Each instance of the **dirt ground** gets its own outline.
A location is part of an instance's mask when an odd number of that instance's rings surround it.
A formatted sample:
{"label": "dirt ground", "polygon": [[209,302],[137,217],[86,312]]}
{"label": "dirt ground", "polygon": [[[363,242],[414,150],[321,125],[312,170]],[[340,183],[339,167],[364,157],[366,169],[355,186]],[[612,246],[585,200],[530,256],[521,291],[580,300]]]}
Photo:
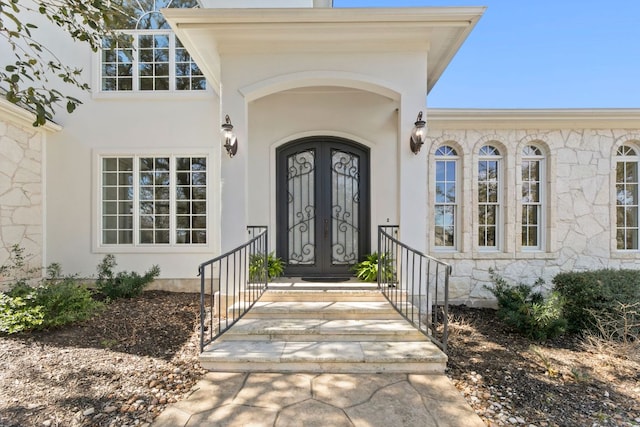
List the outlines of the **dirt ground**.
{"label": "dirt ground", "polygon": [[[111,304],[97,317],[79,325],[49,331],[0,337],[0,427],[27,426],[104,426],[147,425],[169,404],[186,397],[204,372],[197,361],[198,347],[197,325],[199,296],[194,294],[180,294],[151,291],[131,300],[119,300]],[[564,338],[549,342],[535,344],[512,333],[497,321],[493,311],[452,307],[452,323],[447,374],[487,425],[564,426],[640,426],[640,363],[636,355],[626,356],[619,351],[585,346],[577,338]]]}
{"label": "dirt ground", "polygon": [[584,426],[640,426],[640,359],[639,348],[612,347],[591,344],[576,336],[566,336],[541,343],[534,343],[512,332],[497,319],[495,311],[452,307],[453,317],[449,347],[448,375],[487,425]]}

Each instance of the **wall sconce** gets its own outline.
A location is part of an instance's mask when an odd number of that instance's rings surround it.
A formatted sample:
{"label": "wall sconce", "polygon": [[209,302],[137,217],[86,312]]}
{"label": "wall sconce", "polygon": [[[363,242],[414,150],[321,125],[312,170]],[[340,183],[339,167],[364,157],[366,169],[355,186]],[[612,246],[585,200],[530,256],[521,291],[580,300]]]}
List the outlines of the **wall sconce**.
{"label": "wall sconce", "polygon": [[237,153],[238,145],[237,138],[233,131],[233,126],[229,117],[229,115],[225,115],[225,123],[221,125],[222,136],[224,143],[223,145],[231,159]]}
{"label": "wall sconce", "polygon": [[425,143],[427,130],[426,127],[426,123],[423,119],[423,114],[421,110],[418,114],[417,119],[412,130],[410,140],[410,147],[412,152],[417,155],[420,150],[422,145]]}

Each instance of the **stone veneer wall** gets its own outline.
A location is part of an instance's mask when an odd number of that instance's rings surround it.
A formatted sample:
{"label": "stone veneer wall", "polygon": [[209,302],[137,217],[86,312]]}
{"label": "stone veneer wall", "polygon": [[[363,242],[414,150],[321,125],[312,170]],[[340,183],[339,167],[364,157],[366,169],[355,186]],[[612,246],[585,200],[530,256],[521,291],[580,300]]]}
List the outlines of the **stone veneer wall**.
{"label": "stone veneer wall", "polygon": [[[434,174],[434,152],[439,146],[447,144],[456,148],[461,156],[458,183],[460,244],[457,252],[442,252],[430,246],[431,254],[452,264],[453,274],[450,283],[450,297],[454,302],[482,306],[495,304],[493,296],[484,286],[491,285],[489,271],[490,267],[505,279],[533,284],[538,278],[544,278],[547,288],[552,286],[551,279],[560,272],[610,268],[640,268],[640,252],[624,253],[616,250],[615,229],[615,156],[617,147],[628,141],[640,148],[640,130],[601,130],[567,129],[546,131],[508,130],[430,130],[429,137],[430,200],[434,200],[433,188]],[[478,215],[476,203],[477,154],[480,147],[491,142],[503,153],[504,222],[502,248],[496,252],[480,252],[477,247],[477,227],[475,222]],[[546,153],[547,202],[545,246],[543,251],[523,251],[520,246],[521,232],[521,210],[518,203],[521,192],[520,177],[520,154],[524,146],[532,143],[539,145]],[[433,245],[433,229],[430,225],[429,245]],[[427,224],[434,224],[433,212]]]}
{"label": "stone veneer wall", "polygon": [[[13,245],[17,244],[24,248],[30,266],[41,268],[43,261],[43,206],[42,153],[44,132],[19,121],[14,121],[0,116],[0,265],[5,264]],[[2,285],[2,277],[0,277],[0,288]]]}

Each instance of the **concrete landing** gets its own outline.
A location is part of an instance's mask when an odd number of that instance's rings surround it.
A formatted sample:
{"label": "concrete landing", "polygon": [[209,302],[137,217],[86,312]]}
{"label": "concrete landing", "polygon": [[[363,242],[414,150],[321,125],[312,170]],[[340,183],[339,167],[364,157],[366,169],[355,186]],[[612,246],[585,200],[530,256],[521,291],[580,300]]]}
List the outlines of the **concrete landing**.
{"label": "concrete landing", "polygon": [[484,427],[483,423],[447,378],[442,375],[386,374],[232,373],[213,372],[206,375],[194,388],[190,398],[172,405],[157,417],[152,427],[238,426],[312,427],[316,426],[349,427]]}

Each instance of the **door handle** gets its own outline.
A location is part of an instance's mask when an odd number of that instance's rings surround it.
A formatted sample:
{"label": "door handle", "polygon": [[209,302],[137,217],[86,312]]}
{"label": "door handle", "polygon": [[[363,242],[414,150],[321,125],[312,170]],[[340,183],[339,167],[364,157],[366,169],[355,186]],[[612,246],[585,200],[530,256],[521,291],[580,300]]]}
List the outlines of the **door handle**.
{"label": "door handle", "polygon": [[329,230],[329,221],[330,220],[326,219],[324,221],[324,237],[325,239],[328,238]]}

